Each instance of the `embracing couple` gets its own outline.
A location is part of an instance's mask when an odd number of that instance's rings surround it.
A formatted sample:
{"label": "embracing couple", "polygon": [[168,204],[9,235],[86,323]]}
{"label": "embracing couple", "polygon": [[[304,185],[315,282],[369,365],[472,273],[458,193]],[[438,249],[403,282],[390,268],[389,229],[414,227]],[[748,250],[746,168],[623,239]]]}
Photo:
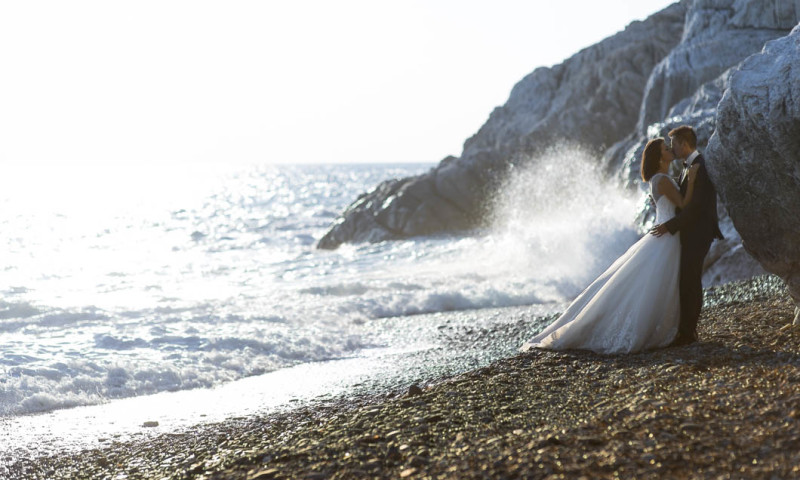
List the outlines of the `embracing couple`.
{"label": "embracing couple", "polygon": [[[661,137],[648,141],[642,156],[641,173],[643,180],[647,182],[656,206],[656,225],[616,261],[574,300],[562,315],[521,349],[542,348],[559,350],[572,349],[590,350],[599,353],[629,353],[669,346],[687,345],[697,341],[697,324],[703,302],[702,271],[704,259],[714,238],[723,239],[718,224],[715,189],[709,178],[702,155],[696,149],[697,140],[694,130],[688,126],[681,126],[669,132],[670,145]],[[670,165],[676,157],[684,160],[684,168],[678,183],[668,175]]]}

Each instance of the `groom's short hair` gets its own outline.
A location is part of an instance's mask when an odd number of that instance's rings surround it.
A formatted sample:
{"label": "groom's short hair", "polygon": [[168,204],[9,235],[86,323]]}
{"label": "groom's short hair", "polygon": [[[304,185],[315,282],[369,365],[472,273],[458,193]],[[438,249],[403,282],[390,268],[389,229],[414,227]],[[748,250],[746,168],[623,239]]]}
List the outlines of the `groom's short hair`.
{"label": "groom's short hair", "polygon": [[696,149],[697,145],[697,139],[695,131],[692,127],[687,125],[683,125],[671,130],[668,134],[673,140],[677,138],[679,140],[687,144],[691,149]]}

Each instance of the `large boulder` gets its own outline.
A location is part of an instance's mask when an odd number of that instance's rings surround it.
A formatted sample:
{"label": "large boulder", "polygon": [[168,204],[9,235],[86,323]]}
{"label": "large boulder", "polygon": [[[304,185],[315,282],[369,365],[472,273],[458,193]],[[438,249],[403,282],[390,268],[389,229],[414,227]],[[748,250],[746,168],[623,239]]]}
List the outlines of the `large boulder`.
{"label": "large boulder", "polygon": [[[709,141],[707,152],[708,169],[732,221],[742,238],[744,248],[768,270],[784,278],[796,304],[800,307],[800,68],[800,25],[786,37],[767,43],[762,52],[747,59],[732,73],[729,86],[718,106],[715,132]],[[795,321],[800,323],[800,309]]]}
{"label": "large boulder", "polygon": [[561,64],[551,68],[537,68],[514,87],[506,104],[495,109],[481,129],[466,141],[461,157],[448,157],[427,174],[382,184],[357,200],[344,212],[318,244],[319,248],[335,248],[343,242],[377,241],[469,229],[482,224],[487,203],[505,178],[510,166],[528,161],[534,152],[541,151],[558,141],[566,140],[600,150],[617,142],[636,126],[642,96],[653,69],[681,40],[687,0],[671,6],[641,22],[634,22],[623,31],[579,52]]}

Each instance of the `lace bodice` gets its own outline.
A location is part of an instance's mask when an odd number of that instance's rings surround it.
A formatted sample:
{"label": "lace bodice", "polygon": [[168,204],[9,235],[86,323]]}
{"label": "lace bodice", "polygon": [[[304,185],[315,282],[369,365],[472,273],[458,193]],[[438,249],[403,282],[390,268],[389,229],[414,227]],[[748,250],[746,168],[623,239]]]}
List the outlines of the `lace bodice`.
{"label": "lace bodice", "polygon": [[678,190],[680,188],[675,181],[670,177],[666,174],[658,173],[651,177],[650,181],[649,179],[650,192],[654,200],[658,202],[662,194],[658,192],[658,184],[662,177],[669,179],[675,186]]}

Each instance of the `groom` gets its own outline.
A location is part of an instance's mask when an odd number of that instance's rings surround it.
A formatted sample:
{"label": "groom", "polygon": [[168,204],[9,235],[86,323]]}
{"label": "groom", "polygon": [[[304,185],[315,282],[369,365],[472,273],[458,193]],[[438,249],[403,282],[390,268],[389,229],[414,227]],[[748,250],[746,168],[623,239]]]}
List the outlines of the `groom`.
{"label": "groom", "polygon": [[681,126],[669,132],[673,154],[678,158],[684,159],[684,168],[680,180],[680,191],[683,196],[688,186],[687,171],[693,165],[699,165],[696,177],[693,195],[688,205],[682,209],[678,209],[675,217],[665,223],[654,226],[649,233],[659,237],[668,232],[673,235],[680,230],[681,255],[680,260],[680,321],[678,334],[671,346],[687,345],[697,341],[697,324],[703,301],[702,276],[704,259],[714,238],[723,239],[718,223],[716,193],[705,166],[705,160],[696,149],[697,140],[695,132],[691,126]]}

